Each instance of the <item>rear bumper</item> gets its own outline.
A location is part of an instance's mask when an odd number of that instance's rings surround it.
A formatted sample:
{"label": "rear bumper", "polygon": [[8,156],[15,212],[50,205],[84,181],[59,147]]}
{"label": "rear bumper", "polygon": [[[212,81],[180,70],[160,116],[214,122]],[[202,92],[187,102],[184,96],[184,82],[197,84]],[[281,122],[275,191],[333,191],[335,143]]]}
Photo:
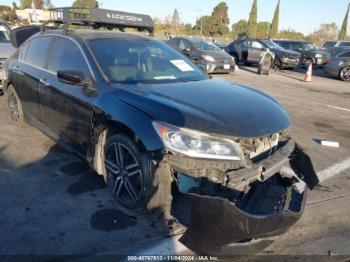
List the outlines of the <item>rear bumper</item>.
{"label": "rear bumper", "polygon": [[170,166],[183,174],[196,178],[199,186],[191,189],[188,194],[191,204],[191,219],[189,227],[180,240],[185,245],[199,254],[221,255],[226,254],[236,254],[237,249],[257,252],[261,251],[271,244],[269,238],[284,233],[299,220],[304,210],[308,190],[307,185],[312,189],[318,182],[310,160],[291,139],[267,160],[248,168],[239,168],[230,163],[216,164],[209,162],[195,163],[190,167],[185,160],[178,163],[170,160]]}
{"label": "rear bumper", "polygon": [[322,66],[326,65],[329,59],[329,57],[324,57],[320,58],[315,58],[315,65],[318,66]]}

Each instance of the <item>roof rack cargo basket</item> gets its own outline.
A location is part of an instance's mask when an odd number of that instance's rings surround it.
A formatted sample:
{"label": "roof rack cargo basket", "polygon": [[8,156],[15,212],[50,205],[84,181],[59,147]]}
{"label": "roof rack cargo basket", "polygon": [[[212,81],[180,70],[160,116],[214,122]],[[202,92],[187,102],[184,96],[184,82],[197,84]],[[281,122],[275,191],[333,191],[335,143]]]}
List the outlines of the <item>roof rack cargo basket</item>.
{"label": "roof rack cargo basket", "polygon": [[139,14],[110,10],[105,9],[95,8],[65,7],[55,8],[49,9],[50,13],[50,22],[58,24],[74,25],[91,26],[95,29],[99,28],[104,27],[110,30],[117,29],[123,31],[127,28],[132,28],[136,29],[140,31],[148,31],[149,33],[153,33],[154,27],[154,23],[152,18],[148,15]]}

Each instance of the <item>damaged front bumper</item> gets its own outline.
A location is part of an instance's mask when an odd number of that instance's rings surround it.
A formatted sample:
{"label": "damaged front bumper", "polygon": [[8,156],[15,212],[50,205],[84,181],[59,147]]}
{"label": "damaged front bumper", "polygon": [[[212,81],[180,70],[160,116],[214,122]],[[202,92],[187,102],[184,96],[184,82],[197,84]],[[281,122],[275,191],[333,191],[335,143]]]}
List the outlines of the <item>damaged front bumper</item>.
{"label": "damaged front bumper", "polygon": [[193,160],[189,161],[186,157],[167,155],[167,161],[173,170],[181,176],[185,176],[195,180],[187,192],[191,205],[191,213],[190,224],[180,241],[189,248],[199,254],[211,254],[216,255],[235,254],[243,252],[254,253],[261,251],[271,244],[269,238],[286,232],[302,216],[307,196],[307,186],[311,189],[319,183],[308,156],[297,146],[293,140],[288,140],[281,146],[268,158],[255,164],[239,163],[231,161],[224,162],[214,161]]}

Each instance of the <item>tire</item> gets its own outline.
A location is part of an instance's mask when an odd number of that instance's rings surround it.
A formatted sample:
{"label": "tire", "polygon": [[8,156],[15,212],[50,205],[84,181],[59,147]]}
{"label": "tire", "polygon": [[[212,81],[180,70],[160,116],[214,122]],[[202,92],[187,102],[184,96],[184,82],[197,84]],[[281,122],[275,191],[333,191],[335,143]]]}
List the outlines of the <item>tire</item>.
{"label": "tire", "polygon": [[304,69],[308,69],[309,65],[312,64],[313,64],[313,60],[309,58],[307,59],[305,59],[303,63],[303,67]]}
{"label": "tire", "polygon": [[11,84],[7,89],[5,95],[8,112],[12,121],[19,127],[24,127],[25,123],[24,121],[24,117],[23,108],[21,102],[17,93],[15,89]]}
{"label": "tire", "polygon": [[343,81],[349,82],[350,80],[350,67],[346,67],[342,69],[341,70],[339,74],[339,79]]}
{"label": "tire", "polygon": [[[171,191],[167,192],[166,186],[159,187],[158,173],[152,163],[146,154],[142,153],[130,138],[123,134],[115,134],[108,138],[103,151],[103,177],[108,187],[119,204],[128,209],[138,210],[145,209],[154,209],[160,206],[170,205],[169,198],[171,195]],[[158,196],[163,193],[165,197],[160,197]],[[152,207],[147,206],[152,202]],[[169,179],[169,187],[171,187],[171,183]]]}

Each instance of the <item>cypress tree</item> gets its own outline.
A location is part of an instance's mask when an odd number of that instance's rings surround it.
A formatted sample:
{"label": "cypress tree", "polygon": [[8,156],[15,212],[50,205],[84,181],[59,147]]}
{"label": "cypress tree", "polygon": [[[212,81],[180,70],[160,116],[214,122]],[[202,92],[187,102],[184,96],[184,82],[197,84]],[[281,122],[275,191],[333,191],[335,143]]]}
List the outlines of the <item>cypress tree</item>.
{"label": "cypress tree", "polygon": [[274,18],[273,18],[269,33],[269,39],[273,39],[277,37],[279,29],[279,23],[280,5],[280,0],[279,0],[276,8],[274,14]]}
{"label": "cypress tree", "polygon": [[348,21],[349,12],[350,4],[349,4],[344,20],[340,31],[338,39],[341,40],[345,40],[347,35]]}
{"label": "cypress tree", "polygon": [[253,3],[248,23],[247,34],[248,37],[256,37],[257,23],[257,0],[254,0]]}

